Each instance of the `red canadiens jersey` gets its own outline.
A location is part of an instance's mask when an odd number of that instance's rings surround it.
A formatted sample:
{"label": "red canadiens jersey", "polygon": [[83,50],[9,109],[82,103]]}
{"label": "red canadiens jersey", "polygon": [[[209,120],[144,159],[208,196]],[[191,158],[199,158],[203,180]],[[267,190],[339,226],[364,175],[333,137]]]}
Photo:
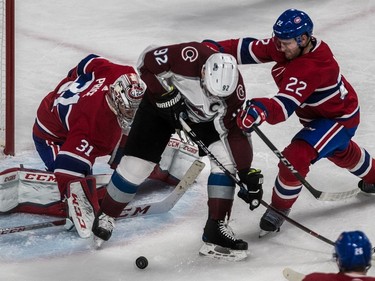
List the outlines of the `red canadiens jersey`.
{"label": "red canadiens jersey", "polygon": [[240,38],[242,39],[229,40],[218,42],[222,51],[229,53],[235,56],[240,64],[247,64],[271,62],[276,62],[272,69],[272,75],[278,87],[279,91],[273,98],[259,98],[253,99],[264,104],[268,112],[267,122],[274,124],[284,121],[295,112],[300,119],[302,123],[308,122],[320,118],[335,119],[340,123],[349,128],[357,126],[359,122],[359,108],[357,95],[352,87],[340,72],[340,68],[331,51],[327,44],[322,41],[314,39],[314,48],[308,53],[294,59],[290,61],[286,59],[283,53],[277,49],[275,44],[272,38],[262,40],[258,40],[253,38]]}
{"label": "red canadiens jersey", "polygon": [[61,81],[57,87],[43,99],[38,109],[36,123],[33,132],[39,138],[63,144],[56,158],[56,171],[73,176],[85,176],[90,172],[96,157],[103,156],[110,154],[121,137],[121,129],[118,123],[116,115],[110,109],[105,98],[111,84],[120,76],[127,73],[135,73],[133,67],[115,64],[101,57],[94,55],[89,55],[70,71],[67,77]]}
{"label": "red canadiens jersey", "polygon": [[341,273],[312,273],[312,274],[305,275],[307,276],[302,280],[305,281],[375,281],[375,277],[366,276],[364,275],[353,274],[345,273],[347,274]]}
{"label": "red canadiens jersey", "polygon": [[[216,52],[204,44],[196,42],[188,42],[179,44],[147,49],[142,53],[139,66],[138,66],[142,80],[147,84],[147,95],[153,103],[157,103],[161,96],[167,92],[173,87],[177,88],[184,98],[187,107],[187,111],[190,120],[196,123],[213,121],[218,132],[222,139],[229,140],[229,144],[236,163],[240,167],[249,167],[249,159],[252,155],[248,141],[236,125],[236,121],[235,117],[238,109],[242,107],[246,96],[243,80],[241,74],[239,79],[238,84],[234,92],[226,98],[221,98],[205,93],[202,88],[201,79],[202,68],[208,58]],[[248,154],[248,158],[243,156]],[[242,152],[238,151],[242,148]]]}

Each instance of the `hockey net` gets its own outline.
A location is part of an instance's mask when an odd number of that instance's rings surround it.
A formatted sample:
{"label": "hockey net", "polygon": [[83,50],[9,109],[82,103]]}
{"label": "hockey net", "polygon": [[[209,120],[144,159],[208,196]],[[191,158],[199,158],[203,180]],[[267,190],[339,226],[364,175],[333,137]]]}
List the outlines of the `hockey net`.
{"label": "hockey net", "polygon": [[0,0],[1,28],[1,44],[0,48],[1,56],[1,70],[0,107],[0,154],[13,155],[15,150],[14,143],[14,105],[14,61],[15,54],[14,41],[14,24],[15,20],[14,5],[14,0]]}

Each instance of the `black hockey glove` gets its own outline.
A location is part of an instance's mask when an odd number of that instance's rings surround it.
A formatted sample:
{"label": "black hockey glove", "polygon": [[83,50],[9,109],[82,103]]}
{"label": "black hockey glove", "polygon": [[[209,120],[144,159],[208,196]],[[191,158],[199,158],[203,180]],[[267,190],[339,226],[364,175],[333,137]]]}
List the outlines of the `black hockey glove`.
{"label": "black hockey glove", "polygon": [[178,89],[174,88],[170,91],[162,95],[162,96],[156,103],[156,105],[159,109],[163,116],[169,120],[175,128],[176,129],[182,129],[182,127],[179,121],[179,117],[181,113],[185,113],[186,116],[186,105],[184,99],[184,98],[181,94]]}
{"label": "black hockey glove", "polygon": [[260,204],[263,194],[262,186],[263,182],[263,175],[261,174],[261,170],[252,168],[248,171],[240,171],[238,174],[241,181],[246,187],[248,189],[241,188],[237,195],[246,202],[249,203],[250,210],[256,209]]}

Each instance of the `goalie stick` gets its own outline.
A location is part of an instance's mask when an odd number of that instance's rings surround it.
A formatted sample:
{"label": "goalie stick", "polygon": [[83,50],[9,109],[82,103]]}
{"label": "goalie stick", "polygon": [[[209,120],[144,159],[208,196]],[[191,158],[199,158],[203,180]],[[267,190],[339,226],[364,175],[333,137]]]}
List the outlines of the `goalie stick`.
{"label": "goalie stick", "polygon": [[[161,201],[148,203],[130,205],[125,208],[121,215],[117,218],[118,220],[128,218],[150,215],[165,213],[172,209],[178,201],[183,195],[195,180],[203,169],[205,165],[204,163],[196,159],[171,193]],[[13,227],[4,228],[0,228],[0,235],[4,235],[8,234],[21,232],[57,226],[65,225],[69,219],[62,219],[58,220],[50,221],[39,223],[26,225]]]}
{"label": "goalie stick", "polygon": [[257,134],[273,152],[280,160],[290,171],[309,191],[316,199],[323,201],[336,201],[345,199],[350,198],[356,195],[360,192],[360,188],[356,188],[352,190],[340,192],[326,192],[315,189],[294,167],[285,157],[274,145],[264,134],[256,125],[252,127]]}

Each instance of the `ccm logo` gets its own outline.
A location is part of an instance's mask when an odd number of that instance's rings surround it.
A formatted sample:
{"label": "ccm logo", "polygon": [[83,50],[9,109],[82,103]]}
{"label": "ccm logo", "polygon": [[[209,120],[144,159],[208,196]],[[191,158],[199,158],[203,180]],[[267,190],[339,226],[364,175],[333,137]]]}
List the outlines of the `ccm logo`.
{"label": "ccm logo", "polygon": [[176,140],[170,140],[168,144],[168,146],[174,148],[178,148],[180,144],[180,142]]}
{"label": "ccm logo", "polygon": [[73,199],[72,202],[74,209],[74,211],[76,215],[76,217],[81,227],[87,229],[86,224],[82,215],[82,213],[81,209],[79,205],[79,201],[77,200],[78,196],[74,193],[71,194],[71,195]]}
{"label": "ccm logo", "polygon": [[122,217],[134,217],[147,214],[151,206],[152,205],[147,205],[142,208],[143,207],[133,207],[125,208],[122,213],[121,216]]}
{"label": "ccm logo", "polygon": [[52,174],[44,174],[32,173],[28,173],[25,175],[25,179],[28,180],[34,180],[46,182],[56,182],[56,179],[54,175]]}

